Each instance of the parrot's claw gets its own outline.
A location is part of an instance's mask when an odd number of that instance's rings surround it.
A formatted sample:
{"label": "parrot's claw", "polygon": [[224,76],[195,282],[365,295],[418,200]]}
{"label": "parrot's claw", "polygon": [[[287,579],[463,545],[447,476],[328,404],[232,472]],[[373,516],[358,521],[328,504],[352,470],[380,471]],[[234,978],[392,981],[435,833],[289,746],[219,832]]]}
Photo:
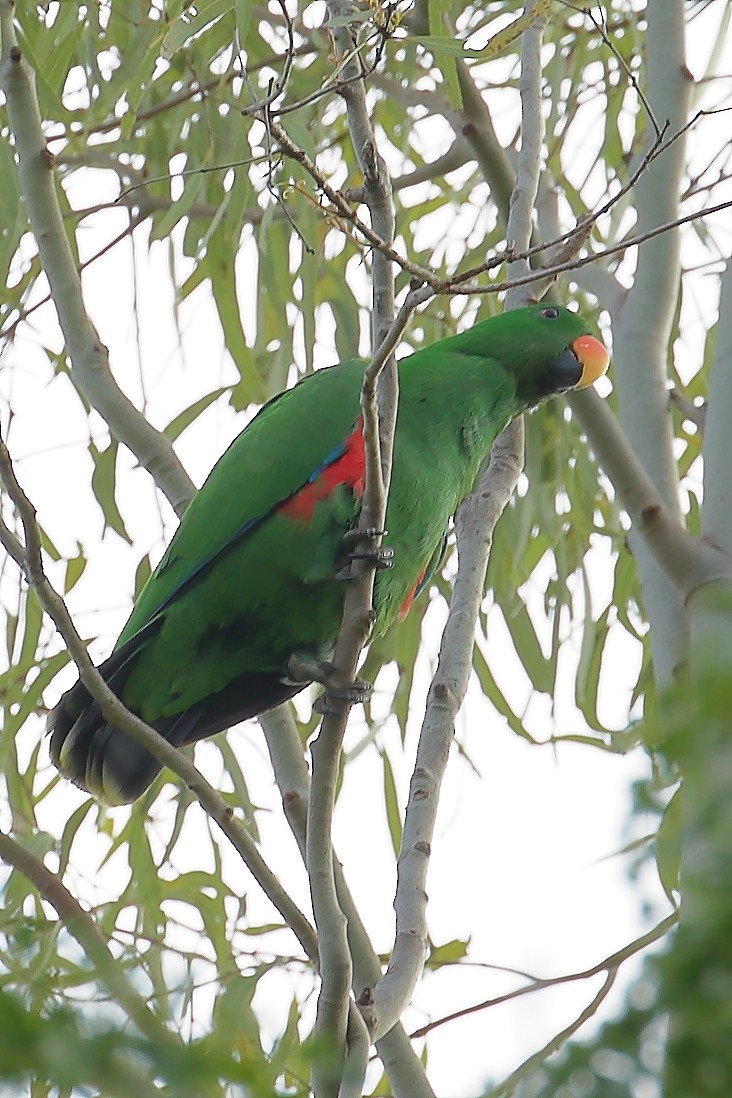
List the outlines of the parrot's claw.
{"label": "parrot's claw", "polygon": [[362,703],[368,700],[372,691],[372,685],[362,680],[354,680],[340,687],[329,688],[313,702],[313,711],[323,716],[332,713],[337,713],[341,710],[329,704],[329,699],[334,699],[349,706]]}
{"label": "parrot's claw", "polygon": [[371,527],[363,530],[355,529],[347,531],[343,536],[342,540],[344,548],[348,549],[351,546],[356,546],[365,541],[368,542],[373,541],[375,538],[385,536],[388,531]]}
{"label": "parrot's claw", "polygon": [[349,581],[355,578],[351,573],[350,564],[356,560],[363,560],[372,564],[375,569],[382,570],[393,566],[394,550],[387,546],[378,546],[374,544],[375,539],[384,535],[387,531],[370,528],[365,530],[355,530],[347,532],[342,538],[342,551],[336,564],[335,577],[343,581]]}
{"label": "parrot's claw", "polygon": [[313,707],[316,712],[323,714],[330,711],[326,700],[330,698],[352,705],[365,702],[371,695],[372,685],[362,680],[350,680],[330,661],[323,660],[313,661],[294,655],[288,660],[288,675],[294,683],[316,682],[323,686],[326,692],[313,703]]}

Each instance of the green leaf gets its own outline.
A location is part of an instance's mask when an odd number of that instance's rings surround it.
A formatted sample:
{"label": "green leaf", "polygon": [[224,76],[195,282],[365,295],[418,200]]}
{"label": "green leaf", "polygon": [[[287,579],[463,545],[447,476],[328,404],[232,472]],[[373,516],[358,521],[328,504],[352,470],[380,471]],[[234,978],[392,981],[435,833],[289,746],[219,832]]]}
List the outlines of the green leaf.
{"label": "green leaf", "polygon": [[204,395],[173,418],[164,429],[164,433],[171,441],[175,441],[183,432],[189,426],[197,420],[202,413],[228,391],[228,387],[221,387]]}
{"label": "green leaf", "polygon": [[95,497],[102,509],[105,530],[111,528],[130,545],[132,540],[126,528],[116,501],[116,464],[118,445],[116,441],[112,441],[106,449],[100,450],[94,442],[90,442],[88,449],[94,463],[94,469],[92,475],[92,488]]}
{"label": "green leaf", "polygon": [[189,39],[199,34],[216,20],[233,9],[235,0],[204,0],[196,5],[189,5],[173,22],[164,37],[160,50],[160,54],[163,59],[170,61],[178,51]]}
{"label": "green leaf", "polygon": [[398,856],[401,848],[403,826],[402,821],[402,814],[399,807],[395,780],[392,766],[388,755],[385,751],[382,756],[385,802],[389,831],[395,856]]}
{"label": "green leaf", "polygon": [[550,0],[536,0],[531,9],[523,14],[511,24],[490,38],[482,49],[469,49],[460,41],[451,36],[436,34],[411,36],[410,41],[419,43],[436,55],[442,55],[488,61],[500,56],[519,39],[524,30],[528,28],[536,17],[547,12],[550,4]]}
{"label": "green leaf", "polygon": [[[444,52],[444,59],[441,65],[441,70],[444,80],[446,93],[451,106],[454,110],[460,110],[463,104],[462,95],[458,75],[456,58]],[[444,8],[442,0],[428,0],[428,18],[430,38],[441,40],[445,37],[439,33],[443,28],[443,14]]]}
{"label": "green leaf", "polygon": [[469,49],[463,42],[447,35],[431,34],[425,35],[410,36],[410,41],[419,44],[436,56],[443,56],[461,59],[482,57],[482,51]]}
{"label": "green leaf", "polygon": [[137,599],[152,572],[150,557],[146,554],[141,558],[135,571],[134,583],[133,588],[134,598]]}
{"label": "green leaf", "polygon": [[67,560],[64,581],[64,593],[67,594],[75,585],[84,573],[87,564],[87,560],[84,554],[80,543],[77,540],[77,547],[78,551],[76,556]]}
{"label": "green leaf", "polygon": [[505,621],[518,656],[535,690],[548,694],[552,693],[554,680],[552,663],[544,656],[530,616],[526,606],[519,598],[510,612],[505,615]]}
{"label": "green leaf", "polygon": [[253,11],[253,6],[250,0],[234,0],[234,8],[236,20],[236,27],[240,43],[247,42],[247,33],[251,23]]}
{"label": "green leaf", "polygon": [[681,853],[681,830],[682,826],[681,805],[682,789],[678,788],[665,808],[655,842],[656,854],[656,862],[661,883],[670,902],[676,907],[677,901],[673,894],[678,893],[680,888]]}
{"label": "green leaf", "polygon": [[470,940],[454,939],[438,946],[432,945],[426,964],[431,970],[447,965],[458,964],[466,958]]}

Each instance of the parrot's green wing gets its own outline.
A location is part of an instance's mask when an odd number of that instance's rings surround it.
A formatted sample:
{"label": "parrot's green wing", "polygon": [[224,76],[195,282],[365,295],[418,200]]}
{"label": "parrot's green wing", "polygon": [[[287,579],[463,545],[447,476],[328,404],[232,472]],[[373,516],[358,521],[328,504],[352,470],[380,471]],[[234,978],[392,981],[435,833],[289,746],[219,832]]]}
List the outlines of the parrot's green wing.
{"label": "parrot's green wing", "polygon": [[358,418],[364,362],[352,361],[311,374],[295,388],[279,394],[266,403],[218,461],[201,490],[195,495],[162,559],[146,583],[115,647],[121,647],[172,601],[203,578],[215,562],[238,545],[277,508],[313,483],[329,465],[338,460]]}

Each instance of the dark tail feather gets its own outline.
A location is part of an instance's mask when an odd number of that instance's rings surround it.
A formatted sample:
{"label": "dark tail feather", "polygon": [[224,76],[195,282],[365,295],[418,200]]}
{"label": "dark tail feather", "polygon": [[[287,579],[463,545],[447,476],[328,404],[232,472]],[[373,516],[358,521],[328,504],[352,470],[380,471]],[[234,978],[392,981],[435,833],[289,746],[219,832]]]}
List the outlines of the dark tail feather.
{"label": "dark tail feather", "polygon": [[[144,793],[162,768],[160,762],[129,736],[104,720],[98,707],[80,681],[61,700],[49,717],[51,759],[62,774],[83,789],[113,805],[131,803]],[[173,746],[181,746],[187,742],[198,720],[202,702],[183,713],[157,721],[155,727]],[[117,685],[110,681],[112,689]]]}
{"label": "dark tail feather", "polygon": [[[51,760],[61,773],[80,787],[113,804],[127,803],[141,794],[161,767],[132,740],[106,722],[97,703],[93,700],[82,682],[78,681],[60,700],[49,716],[47,726],[51,737],[49,748]],[[112,654],[98,669],[110,688],[119,696],[141,646],[142,637],[137,636]],[[154,764],[154,768],[145,767],[145,778],[138,781],[137,770],[141,761]]]}
{"label": "dark tail feather", "polygon": [[[50,754],[53,763],[65,777],[102,800],[115,805],[131,803],[145,792],[161,769],[161,764],[135,741],[104,719],[99,707],[79,680],[61,699],[49,716]],[[305,684],[284,684],[275,672],[242,675],[222,691],[202,700],[183,712],[156,720],[153,726],[174,746],[179,747],[211,735],[268,709],[293,696]],[[141,647],[142,636],[138,635],[112,654],[98,669],[112,690],[119,696]]]}

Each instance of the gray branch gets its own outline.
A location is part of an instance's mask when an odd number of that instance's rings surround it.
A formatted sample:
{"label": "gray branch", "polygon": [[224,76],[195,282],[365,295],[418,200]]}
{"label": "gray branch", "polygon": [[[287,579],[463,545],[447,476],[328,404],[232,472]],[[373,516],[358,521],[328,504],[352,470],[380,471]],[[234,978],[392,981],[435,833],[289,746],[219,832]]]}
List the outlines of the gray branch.
{"label": "gray branch", "polygon": [[196,489],[176,456],[170,441],[150,425],[116,384],[109,367],[108,353],[85,309],[80,278],[66,233],[55,187],[54,158],[46,146],[32,72],[22,56],[14,29],[12,0],[0,0],[0,33],[2,37],[2,56],[0,60],[0,84],[5,94],[18,162],[21,187],[44,271],[47,277],[70,359],[74,382],[109,425],[112,433],[132,451],[142,466],[149,471],[178,514],[182,513]]}
{"label": "gray branch", "polygon": [[[277,785],[282,796],[284,813],[304,859],[308,801],[310,794],[310,778],[301,743],[288,706],[281,706],[260,717]],[[435,1098],[422,1064],[401,1024],[397,1024],[375,1044],[396,1098]],[[339,904],[346,917],[349,948],[353,959],[353,992],[361,1000],[367,997],[381,975],[381,965],[353,899],[338,859],[334,855],[334,872]]]}
{"label": "gray branch", "polygon": [[572,409],[585,429],[601,466],[609,476],[631,520],[639,542],[643,544],[657,571],[660,564],[661,573],[671,588],[675,598],[683,605],[701,588],[713,582],[732,578],[732,557],[705,539],[697,539],[688,533],[673,511],[667,507],[658,489],[630,445],[611,410],[591,389],[569,395],[568,400]]}
{"label": "gray branch", "polygon": [[[306,860],[319,945],[321,985],[313,1034],[327,1052],[327,1058],[314,1060],[312,1085],[317,1098],[345,1098],[364,1078],[356,1079],[355,1064],[361,1061],[361,1049],[369,1042],[361,1016],[354,1016],[350,998],[352,967],[344,917],[339,905],[333,864],[332,821],[338,770],[349,706],[326,692],[326,713],[318,736],[312,745],[313,779],[308,805]],[[341,61],[339,90],[346,103],[349,133],[364,176],[363,197],[369,211],[372,231],[391,249],[394,235],[394,220],[391,184],[386,166],[378,151],[367,104],[360,59],[345,21],[352,11],[343,0],[329,0],[328,11],[334,22],[332,33]],[[366,482],[359,523],[360,530],[383,530],[390,474],[398,394],[397,366],[390,350],[386,356],[376,356],[365,376],[361,400],[366,454]],[[352,567],[354,582],[348,585],[333,662],[346,679],[354,679],[358,658],[369,636],[373,615],[374,564],[356,561]],[[372,345],[375,353],[391,334],[394,317],[394,280],[391,259],[376,247],[372,255],[373,300]]]}
{"label": "gray branch", "polygon": [[[441,785],[453,737],[456,716],[466,692],[472,661],[475,625],[482,595],[493,529],[512,493],[523,465],[523,421],[513,422],[495,443],[486,471],[477,488],[462,504],[456,517],[459,563],[448,620],[442,639],[438,666],[430,691],[411,783],[397,872],[395,944],[387,972],[374,989],[373,1002],[363,1007],[369,1026],[375,1038],[390,1029],[408,1003],[423,967],[427,934],[425,885]],[[543,22],[538,20],[523,34],[521,51],[522,145],[518,174],[510,204],[508,237],[520,251],[528,247],[532,229],[532,212],[540,166],[542,141],[540,45]],[[525,259],[520,271],[529,271]],[[517,292],[511,305],[519,304]]]}
{"label": "gray branch", "polygon": [[[680,522],[677,466],[674,458],[672,426],[668,411],[667,354],[676,301],[669,289],[679,283],[679,230],[665,232],[640,247],[634,283],[619,317],[614,318],[614,364],[616,369],[620,422],[637,456],[654,483],[669,517]],[[684,58],[684,0],[649,0],[647,11],[647,98],[658,119],[669,121],[672,134],[682,130],[686,122],[691,79]],[[637,529],[630,531],[629,542],[637,562],[646,610],[650,621],[654,666],[659,685],[668,684],[686,652],[685,612],[677,589],[659,569],[648,545]],[[635,192],[639,233],[676,219],[685,161],[685,141],[683,136],[670,144],[639,178]]]}
{"label": "gray branch", "polygon": [[33,506],[18,482],[4,441],[0,438],[0,478],[21,519],[25,540],[24,544],[11,533],[6,539],[6,525],[0,522],[0,538],[33,587],[43,608],[54,623],[78,668],[80,677],[92,697],[99,705],[104,718],[140,744],[163,765],[173,771],[192,791],[208,814],[222,830],[273,904],[296,935],[308,957],[317,969],[318,949],[313,928],[264,861],[253,840],[221,795],[211,786],[190,761],[158,732],[129,710],[112,691],[90,659],[85,646],[74,625],[64,601],[47,578],[43,564],[40,535]]}

